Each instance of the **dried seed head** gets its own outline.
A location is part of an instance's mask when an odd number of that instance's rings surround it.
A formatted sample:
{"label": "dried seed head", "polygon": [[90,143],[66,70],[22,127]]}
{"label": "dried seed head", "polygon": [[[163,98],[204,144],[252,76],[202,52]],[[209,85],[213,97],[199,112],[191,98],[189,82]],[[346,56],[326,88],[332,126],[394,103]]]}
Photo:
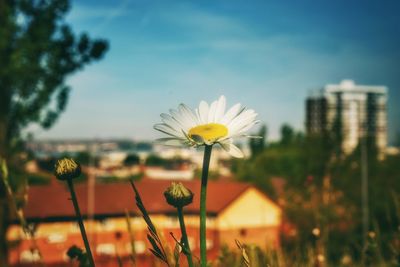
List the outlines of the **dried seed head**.
{"label": "dried seed head", "polygon": [[170,187],[168,187],[164,193],[167,203],[177,208],[186,206],[193,202],[193,193],[181,183],[180,182],[176,183],[173,182]]}
{"label": "dried seed head", "polygon": [[65,158],[58,160],[55,165],[55,171],[54,173],[58,180],[64,180],[73,179],[79,177],[81,173],[81,168],[78,162],[77,164],[73,159],[68,158]]}

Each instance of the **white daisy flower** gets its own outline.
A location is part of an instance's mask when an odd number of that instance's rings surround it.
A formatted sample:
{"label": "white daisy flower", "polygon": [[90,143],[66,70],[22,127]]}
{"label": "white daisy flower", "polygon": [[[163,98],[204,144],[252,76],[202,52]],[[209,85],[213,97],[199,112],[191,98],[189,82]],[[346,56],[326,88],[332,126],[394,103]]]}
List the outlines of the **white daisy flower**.
{"label": "white daisy flower", "polygon": [[243,107],[238,103],[225,112],[226,106],[226,100],[224,96],[220,96],[222,97],[208,105],[205,101],[201,101],[198,108],[193,110],[184,104],[180,104],[177,110],[171,109],[168,114],[163,113],[161,116],[163,123],[154,125],[155,129],[169,135],[169,137],[157,139],[166,145],[185,145],[194,147],[204,145],[220,144],[224,150],[228,152],[231,156],[240,158],[244,155],[239,148],[232,143],[234,139],[240,137],[252,137],[245,133],[252,127],[259,122],[256,118],[257,114],[254,110]]}

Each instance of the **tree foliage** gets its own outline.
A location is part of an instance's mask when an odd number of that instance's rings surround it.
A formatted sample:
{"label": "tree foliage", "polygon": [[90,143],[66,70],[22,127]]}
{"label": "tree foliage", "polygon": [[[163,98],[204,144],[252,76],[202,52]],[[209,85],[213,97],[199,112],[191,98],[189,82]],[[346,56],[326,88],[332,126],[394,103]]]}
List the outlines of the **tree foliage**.
{"label": "tree foliage", "polygon": [[128,154],[124,161],[124,165],[127,166],[131,166],[138,165],[140,162],[140,157],[136,154]]}
{"label": "tree foliage", "polygon": [[158,167],[163,167],[163,168],[172,170],[177,169],[183,165],[184,164],[189,164],[189,161],[180,157],[175,157],[168,159],[160,157],[154,154],[151,154],[146,158],[145,165],[149,166]]}
{"label": "tree foliage", "polygon": [[[291,245],[299,251],[303,250],[295,245],[301,243],[303,248],[316,245],[311,232],[317,226],[322,232],[319,243],[323,245],[330,260],[337,263],[343,254],[348,253],[356,260],[360,260],[362,251],[362,206],[361,202],[362,150],[363,145],[368,156],[369,202],[370,231],[379,232],[379,240],[375,240],[381,249],[383,258],[389,259],[394,255],[392,251],[394,247],[399,248],[398,227],[400,223],[400,171],[398,167],[400,163],[400,155],[388,155],[384,158],[380,158],[373,136],[369,136],[365,139],[359,140],[359,145],[350,155],[345,155],[341,149],[340,136],[335,130],[317,135],[304,135],[295,131],[288,125],[284,125],[281,129],[281,139],[275,142],[271,142],[254,157],[242,162],[234,161],[233,169],[238,179],[253,183],[263,190],[283,207],[285,221],[297,228],[297,234]],[[284,189],[278,188],[273,182],[278,178],[284,182]],[[283,238],[285,248],[291,248],[290,239]],[[301,251],[305,255],[308,251]]]}
{"label": "tree foliage", "polygon": [[81,69],[87,64],[103,57],[108,47],[107,41],[101,40],[93,40],[85,33],[77,37],[63,19],[69,10],[70,6],[67,0],[42,1],[26,0],[14,1],[0,0],[0,60],[1,64],[0,73],[0,155],[8,157],[14,145],[20,136],[21,131],[31,123],[36,123],[45,128],[50,128],[65,109],[68,99],[70,88],[65,82],[68,76]]}
{"label": "tree foliage", "polygon": [[[69,0],[0,0],[0,140],[0,157],[8,160],[10,169],[16,169],[21,168],[20,157],[14,157],[21,148],[21,133],[30,123],[35,123],[45,128],[50,128],[56,121],[67,105],[70,88],[66,83],[66,78],[90,63],[103,57],[108,47],[108,43],[103,40],[92,40],[86,33],[76,36],[65,20],[65,16],[70,8]],[[4,185],[0,182],[0,246],[0,266],[7,266],[6,232],[8,225],[9,209]],[[16,177],[10,177],[15,183]]]}

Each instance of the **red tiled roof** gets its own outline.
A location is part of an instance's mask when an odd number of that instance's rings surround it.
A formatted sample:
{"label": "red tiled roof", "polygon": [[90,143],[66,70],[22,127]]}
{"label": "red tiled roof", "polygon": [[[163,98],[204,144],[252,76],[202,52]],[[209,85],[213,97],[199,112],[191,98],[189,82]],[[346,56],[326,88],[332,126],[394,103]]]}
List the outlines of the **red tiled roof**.
{"label": "red tiled roof", "polygon": [[[34,220],[38,221],[47,220],[66,220],[75,218],[75,214],[70,199],[70,195],[65,184],[57,182],[50,185],[42,186],[33,186],[29,188],[28,195],[28,202],[24,209],[25,215],[28,220]],[[126,210],[139,214],[140,213],[135,204],[134,193],[129,183],[104,183],[95,185],[95,216],[99,218],[110,216],[120,216],[124,214]],[[216,214],[220,212],[247,189],[252,186],[244,183],[221,181],[208,181],[207,204],[207,209],[210,214]],[[166,203],[163,193],[167,187],[171,184],[171,181],[146,179],[135,183],[145,206],[150,214],[170,213],[174,213],[176,209]],[[186,213],[199,213],[200,181],[198,180],[181,182],[194,193],[194,198],[193,203],[185,208]],[[88,185],[86,183],[75,185],[75,188],[82,215],[86,217],[88,208]]]}

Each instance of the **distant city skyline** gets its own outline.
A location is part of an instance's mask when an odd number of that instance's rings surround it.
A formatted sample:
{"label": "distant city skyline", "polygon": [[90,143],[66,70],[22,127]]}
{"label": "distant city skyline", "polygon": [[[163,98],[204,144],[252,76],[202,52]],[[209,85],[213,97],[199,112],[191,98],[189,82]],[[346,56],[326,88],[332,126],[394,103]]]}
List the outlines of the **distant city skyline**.
{"label": "distant city skyline", "polygon": [[303,1],[299,2],[263,1],[209,1],[137,1],[133,0],[111,1],[75,0],[67,19],[76,33],[87,31],[91,36],[105,38],[110,41],[110,50],[101,62],[91,65],[67,80],[72,89],[67,109],[55,126],[47,132],[32,126],[29,130],[39,139],[84,138],[131,138],[137,140],[151,140],[160,136],[151,126],[160,121],[159,114],[183,102],[195,108],[201,100],[211,101],[224,94],[230,106],[238,102],[258,111],[260,120],[269,127],[269,139],[278,139],[281,124],[288,123],[296,129],[304,131],[305,115],[305,100],[309,91],[330,84],[336,84],[345,79],[351,79],[362,85],[382,85],[388,87],[388,98],[389,140],[393,141],[397,132],[400,132],[400,34],[399,1]]}

